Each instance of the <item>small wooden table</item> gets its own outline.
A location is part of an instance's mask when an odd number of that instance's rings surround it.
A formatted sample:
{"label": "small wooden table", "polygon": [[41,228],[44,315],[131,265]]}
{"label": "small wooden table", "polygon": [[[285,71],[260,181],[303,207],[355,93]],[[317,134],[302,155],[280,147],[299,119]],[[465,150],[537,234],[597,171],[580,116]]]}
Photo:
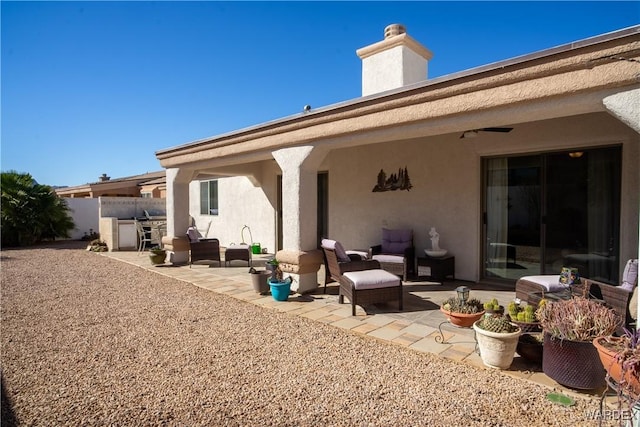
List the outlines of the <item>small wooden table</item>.
{"label": "small wooden table", "polygon": [[442,282],[447,276],[451,276],[452,280],[455,280],[455,256],[451,255],[447,255],[439,258],[424,256],[426,257],[418,257],[416,264],[417,274],[419,277],[419,266],[431,267],[431,273],[429,277]]}

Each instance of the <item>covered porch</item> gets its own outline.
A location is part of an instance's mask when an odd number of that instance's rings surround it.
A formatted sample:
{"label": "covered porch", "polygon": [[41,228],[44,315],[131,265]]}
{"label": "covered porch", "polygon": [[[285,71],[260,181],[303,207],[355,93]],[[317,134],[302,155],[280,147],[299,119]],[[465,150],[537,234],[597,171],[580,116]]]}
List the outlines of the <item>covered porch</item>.
{"label": "covered porch", "polygon": [[[473,283],[493,280],[493,249],[504,250],[505,265],[512,255],[523,269],[508,270],[499,277],[507,284],[538,269],[554,271],[566,256],[561,247],[551,248],[558,256],[550,262],[540,259],[532,268],[528,263],[535,246],[515,246],[506,239],[489,240],[487,211],[494,203],[487,186],[487,164],[491,159],[588,153],[597,158],[602,149],[617,150],[619,161],[614,169],[619,175],[619,201],[613,217],[616,223],[615,240],[604,239],[596,246],[606,248],[612,278],[620,272],[627,259],[637,258],[640,210],[640,172],[637,166],[640,155],[639,90],[637,82],[638,36],[636,27],[456,74],[367,95],[352,101],[321,108],[310,108],[287,118],[156,152],[162,166],[167,169],[167,202],[168,236],[163,240],[175,264],[187,261],[188,251],[185,234],[191,216],[211,220],[211,237],[219,238],[223,246],[237,242],[243,225],[249,224],[257,240],[273,251],[282,249],[295,252],[316,251],[322,236],[340,240],[347,249],[365,248],[379,242],[382,228],[412,228],[417,254],[430,247],[428,229],[436,226],[442,237],[440,244],[456,257],[455,277]],[[373,191],[382,170],[386,175],[407,170],[411,185],[396,191]],[[203,212],[198,184],[216,181],[216,209]],[[505,213],[511,204],[507,196],[499,201]],[[572,214],[558,213],[571,225]],[[544,224],[547,216],[541,211],[537,224]],[[510,132],[490,132],[497,126]]]}

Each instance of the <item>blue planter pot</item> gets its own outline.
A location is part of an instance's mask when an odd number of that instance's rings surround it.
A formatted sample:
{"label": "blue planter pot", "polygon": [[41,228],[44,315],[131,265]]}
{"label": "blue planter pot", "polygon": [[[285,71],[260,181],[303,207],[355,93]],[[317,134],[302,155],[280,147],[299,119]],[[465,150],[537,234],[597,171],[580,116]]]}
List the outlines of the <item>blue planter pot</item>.
{"label": "blue planter pot", "polygon": [[278,301],[287,301],[290,293],[291,282],[287,281],[281,282],[269,280],[270,289],[273,298]]}

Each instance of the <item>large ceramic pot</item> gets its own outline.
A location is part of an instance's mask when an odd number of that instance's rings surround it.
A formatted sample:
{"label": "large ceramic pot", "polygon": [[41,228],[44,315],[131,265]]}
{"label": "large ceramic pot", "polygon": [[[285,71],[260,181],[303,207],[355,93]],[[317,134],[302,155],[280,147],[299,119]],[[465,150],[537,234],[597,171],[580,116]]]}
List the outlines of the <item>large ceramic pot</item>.
{"label": "large ceramic pot", "polygon": [[476,313],[467,314],[463,313],[451,312],[446,310],[441,307],[440,309],[445,315],[449,320],[452,325],[459,327],[468,328],[472,327],[474,323],[482,317],[485,313],[484,311]]}
{"label": "large ceramic pot", "polygon": [[482,361],[488,367],[500,369],[508,369],[513,361],[519,337],[521,333],[520,327],[514,332],[499,333],[486,330],[478,326],[479,321],[475,321],[473,325],[476,335]]}
{"label": "large ceramic pot", "polygon": [[[617,352],[615,348],[616,341],[620,341],[620,337],[597,337],[593,342],[593,346],[597,349],[600,359],[606,371],[615,382],[619,384],[622,378],[622,366],[621,362],[616,360],[616,356]],[[640,379],[630,372],[625,372],[625,380],[629,385],[629,389],[633,394],[634,399],[638,399],[640,396]],[[611,345],[607,345],[607,340],[611,342]]]}
{"label": "large ceramic pot", "polygon": [[591,341],[583,342],[557,339],[552,337],[548,332],[544,332],[543,356],[542,365],[545,374],[560,384],[570,388],[585,390],[599,389],[605,385],[605,371],[599,357],[598,352]]}

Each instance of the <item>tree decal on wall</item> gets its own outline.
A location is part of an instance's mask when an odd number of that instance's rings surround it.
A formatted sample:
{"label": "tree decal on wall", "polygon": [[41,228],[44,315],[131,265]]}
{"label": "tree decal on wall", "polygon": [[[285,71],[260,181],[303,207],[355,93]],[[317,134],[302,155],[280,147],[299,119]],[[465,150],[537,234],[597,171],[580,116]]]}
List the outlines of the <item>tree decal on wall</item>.
{"label": "tree decal on wall", "polygon": [[373,192],[391,191],[400,190],[405,190],[409,191],[412,187],[408,172],[406,165],[404,169],[400,168],[397,174],[392,174],[387,178],[386,174],[382,168],[378,174],[377,182],[372,191]]}

